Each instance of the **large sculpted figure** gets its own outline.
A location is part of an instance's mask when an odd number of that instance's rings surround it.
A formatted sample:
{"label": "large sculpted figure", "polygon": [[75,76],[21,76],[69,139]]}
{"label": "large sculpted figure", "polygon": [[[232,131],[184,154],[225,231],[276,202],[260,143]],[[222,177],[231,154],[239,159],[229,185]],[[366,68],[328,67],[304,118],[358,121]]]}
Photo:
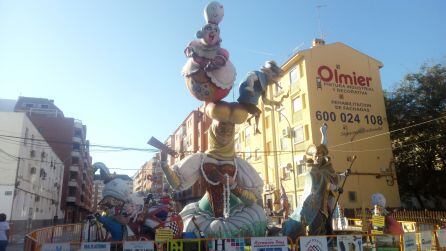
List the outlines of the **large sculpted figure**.
{"label": "large sculpted figure", "polygon": [[182,74],[186,79],[186,84],[189,90],[194,97],[202,101],[213,102],[219,101],[225,97],[230,91],[235,80],[236,73],[235,68],[229,59],[229,55],[228,51],[220,47],[221,40],[220,35],[220,29],[218,25],[223,18],[224,12],[223,6],[217,2],[212,2],[206,6],[204,13],[207,23],[196,34],[197,39],[190,42],[184,52],[188,59],[182,70]]}
{"label": "large sculpted figure", "polygon": [[327,141],[326,139],[327,125],[325,124],[321,127],[322,141],[319,146],[310,146],[307,151],[307,155],[313,156],[307,165],[311,167],[310,171],[306,173],[304,193],[303,197],[305,198],[303,204],[298,206],[288,220],[283,223],[283,233],[293,239],[300,235],[304,235],[306,227],[308,227],[308,235],[319,235],[332,234],[332,230],[331,215],[334,209],[335,199],[335,192],[342,192],[339,186],[348,173],[347,171],[341,174],[336,173],[328,155]]}
{"label": "large sculpted figure", "polygon": [[234,148],[234,123],[213,120],[209,133],[209,150],[205,153],[197,153],[185,158],[171,169],[166,164],[162,166],[168,180],[172,187],[177,190],[185,190],[194,184],[201,175],[206,182],[206,193],[200,201],[188,205],[179,213],[183,219],[185,232],[203,232],[208,237],[260,236],[265,235],[266,225],[266,217],[262,207],[260,206],[263,186],[263,182],[255,170],[249,163],[235,155]]}

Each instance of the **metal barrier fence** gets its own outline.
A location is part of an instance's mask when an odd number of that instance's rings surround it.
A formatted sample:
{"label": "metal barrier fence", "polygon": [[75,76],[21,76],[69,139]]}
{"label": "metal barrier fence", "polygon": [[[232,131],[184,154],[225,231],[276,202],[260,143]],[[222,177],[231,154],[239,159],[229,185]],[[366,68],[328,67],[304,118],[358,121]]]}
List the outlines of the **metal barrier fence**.
{"label": "metal barrier fence", "polygon": [[[446,251],[446,242],[440,248],[439,236],[440,230],[423,232],[424,236],[420,233],[416,233],[415,237],[411,235],[412,240],[408,240],[410,234],[400,235],[383,235],[361,234],[339,235],[315,236],[306,236],[300,237],[293,241],[288,238],[287,249],[292,251],[295,250],[360,250],[357,245],[361,245],[362,250],[440,250]],[[72,224],[68,225],[62,225],[40,229],[27,234],[25,238],[25,251],[37,251],[41,250],[43,244],[50,243],[69,243],[72,250],[79,250],[83,242],[88,242],[85,224]],[[262,249],[252,248],[251,238],[238,238],[224,239],[206,238],[204,239],[176,239],[164,242],[154,242],[155,250],[184,251],[196,251],[219,250],[215,246],[222,245],[222,241],[235,242],[230,245],[239,245],[237,250],[260,250]],[[110,245],[110,251],[119,251],[123,249],[124,242],[108,242]],[[443,238],[446,239],[446,231],[441,229]],[[430,241],[426,239],[426,234],[431,237]],[[265,250],[285,250],[283,249],[266,249]],[[93,230],[91,236],[96,235]],[[429,249],[424,248],[428,245],[430,245]],[[409,249],[410,242],[412,246]],[[351,244],[350,248],[346,246]],[[269,237],[273,239],[276,237]]]}
{"label": "metal barrier fence", "polygon": [[[446,223],[446,211],[439,211],[417,210],[418,211],[412,210],[399,210],[391,212],[391,214],[394,219],[398,221],[410,221],[420,223],[428,223],[440,225]],[[353,218],[361,219],[363,215],[362,209],[354,209]],[[366,210],[365,215],[366,219],[371,219],[373,214],[371,210]]]}

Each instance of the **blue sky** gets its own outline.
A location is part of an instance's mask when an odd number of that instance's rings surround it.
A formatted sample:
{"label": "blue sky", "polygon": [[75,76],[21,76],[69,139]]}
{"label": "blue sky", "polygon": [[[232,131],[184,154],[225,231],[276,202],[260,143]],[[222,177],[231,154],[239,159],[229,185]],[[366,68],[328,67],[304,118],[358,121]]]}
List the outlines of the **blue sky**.
{"label": "blue sky", "polygon": [[[183,51],[188,42],[194,39],[196,31],[204,25],[203,10],[208,1],[157,1],[135,0],[130,1],[96,0],[58,1],[54,0],[6,1],[0,0],[0,98],[15,99],[19,96],[41,97],[55,100],[55,104],[64,111],[65,115],[82,120],[87,126],[87,136],[92,144],[147,148],[146,142],[152,135],[163,140],[176,129],[188,113],[199,106],[200,102],[189,95],[180,72],[186,60]],[[342,42],[383,62],[385,67],[380,71],[385,90],[391,88],[409,71],[416,71],[423,62],[446,62],[446,14],[446,1],[308,1],[268,1],[229,1],[219,1],[225,6],[225,16],[220,25],[223,48],[227,49],[238,72],[236,86],[248,71],[257,69],[267,60],[274,59],[281,65],[292,53],[295,48],[305,49],[311,45],[311,40],[319,35],[316,5],[324,5],[320,9],[320,22],[327,43]],[[153,155],[149,153],[128,151],[114,152],[102,152],[92,149],[93,162],[101,161],[119,173],[131,174]],[[228,95],[230,101],[238,96],[236,92]]]}

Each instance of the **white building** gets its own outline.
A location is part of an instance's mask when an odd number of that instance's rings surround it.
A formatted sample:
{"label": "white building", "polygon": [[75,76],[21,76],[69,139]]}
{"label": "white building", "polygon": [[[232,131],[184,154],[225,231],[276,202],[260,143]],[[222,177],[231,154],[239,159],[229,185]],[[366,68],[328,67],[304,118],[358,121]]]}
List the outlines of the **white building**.
{"label": "white building", "polygon": [[14,230],[24,230],[50,225],[55,218],[62,219],[65,213],[60,209],[61,187],[61,183],[63,178],[64,168],[63,164],[36,128],[24,113],[0,112],[0,212],[5,213],[8,220],[14,222]]}

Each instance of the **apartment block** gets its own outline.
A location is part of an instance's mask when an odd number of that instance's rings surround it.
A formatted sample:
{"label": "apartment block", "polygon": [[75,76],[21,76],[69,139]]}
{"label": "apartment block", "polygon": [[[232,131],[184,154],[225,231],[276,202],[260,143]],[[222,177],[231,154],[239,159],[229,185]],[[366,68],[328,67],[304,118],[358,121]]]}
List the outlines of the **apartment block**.
{"label": "apartment block", "polygon": [[288,93],[289,97],[284,99],[282,106],[273,108],[261,103],[261,134],[254,134],[254,128],[247,123],[238,126],[235,138],[237,151],[252,164],[265,181],[264,200],[269,206],[278,201],[280,185],[284,186],[293,208],[302,201],[302,193],[306,184],[303,173],[310,170],[305,161],[305,151],[310,144],[320,144],[321,138],[320,128],[325,122],[328,126],[328,147],[334,168],[339,172],[346,170],[350,165],[351,156],[356,156],[356,161],[352,167],[352,173],[345,182],[344,192],[340,197],[340,204],[345,208],[353,208],[370,207],[371,195],[378,192],[385,195],[388,207],[400,207],[400,201],[392,154],[380,75],[381,62],[343,43],[325,44],[324,40],[316,39],[311,48],[300,51],[288,59],[281,67],[286,74],[280,79],[280,85],[271,85],[266,92],[269,99],[279,100]]}
{"label": "apartment block", "polygon": [[64,211],[60,206],[62,202],[61,199],[64,170],[64,166],[62,161],[30,119],[24,113],[4,112],[0,112],[0,135],[0,169],[1,173],[0,178],[0,212],[5,213],[8,221],[12,222],[16,233],[25,232],[36,228],[48,226],[64,218]]}
{"label": "apartment block", "polygon": [[41,98],[19,97],[15,106],[14,111],[26,114],[57,155],[64,165],[63,182],[61,186],[62,191],[61,208],[65,213],[64,217],[66,222],[80,222],[83,218],[93,210],[93,180],[92,159],[89,152],[89,143],[86,137],[87,131],[87,127],[79,120],[72,118],[65,117],[62,111],[55,105],[53,100],[50,100]]}

